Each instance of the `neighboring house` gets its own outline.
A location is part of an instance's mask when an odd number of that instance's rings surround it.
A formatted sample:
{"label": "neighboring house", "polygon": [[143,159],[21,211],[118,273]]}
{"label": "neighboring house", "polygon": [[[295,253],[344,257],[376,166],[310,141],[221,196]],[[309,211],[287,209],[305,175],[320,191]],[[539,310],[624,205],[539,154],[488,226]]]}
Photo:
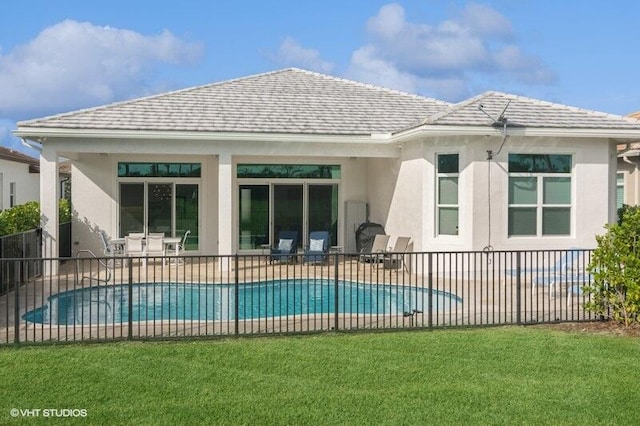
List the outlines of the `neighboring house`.
{"label": "neighboring house", "polygon": [[40,184],[39,169],[39,160],[23,153],[4,147],[0,147],[0,210],[8,209],[16,205],[25,203],[29,201],[39,201],[39,188]]}
{"label": "neighboring house", "polygon": [[[0,210],[7,209],[19,204],[23,204],[30,201],[40,201],[40,160],[23,153],[4,147],[0,147]],[[68,193],[70,186],[67,184],[70,180],[70,166],[68,161],[59,164],[59,172],[57,180],[59,188],[58,193],[60,197],[71,197]]]}
{"label": "neighboring house", "polygon": [[[617,166],[616,189],[616,204],[619,209],[623,204],[632,205],[640,205],[640,140],[619,144],[617,148],[618,157]],[[636,112],[626,116],[635,119],[640,119],[640,112]]]}
{"label": "neighboring house", "polygon": [[[640,138],[640,121],[498,92],[488,92],[468,100],[454,104],[297,69],[287,69],[19,123],[15,135],[42,144],[41,177],[44,185],[53,180],[59,155],[72,160],[73,206],[78,219],[72,231],[79,248],[97,248],[96,232],[103,229],[114,238],[136,231],[159,232],[178,236],[191,229],[190,249],[207,254],[259,252],[262,246],[276,241],[279,230],[299,230],[300,246],[307,244],[309,231],[330,230],[333,245],[348,246],[355,233],[344,211],[349,201],[367,202],[369,220],[383,224],[388,234],[410,236],[417,251],[587,248],[596,246],[594,236],[603,232],[603,224],[615,220],[616,144]],[[54,186],[41,197],[49,237],[56,239]]]}

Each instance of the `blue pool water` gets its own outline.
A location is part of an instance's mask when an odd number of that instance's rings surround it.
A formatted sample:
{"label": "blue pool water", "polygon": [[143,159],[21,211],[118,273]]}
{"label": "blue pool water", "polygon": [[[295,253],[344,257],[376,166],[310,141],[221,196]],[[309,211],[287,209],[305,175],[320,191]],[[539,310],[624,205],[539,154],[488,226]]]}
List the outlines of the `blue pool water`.
{"label": "blue pool water", "polygon": [[[244,320],[295,315],[318,314],[330,314],[335,312],[335,282],[326,280],[291,279],[242,284],[238,285],[237,298],[235,285],[178,284],[132,284],[132,321],[184,320],[189,321],[232,320],[236,318],[236,298],[238,319]],[[68,325],[75,324],[115,324],[129,321],[129,288],[126,284],[71,290],[49,297],[48,303],[25,314],[22,319],[36,323]],[[427,312],[429,304],[428,289],[402,286],[374,285],[338,281],[338,312],[348,314],[381,314],[393,315],[416,310]],[[434,311],[441,312],[453,309],[463,300],[453,294],[432,290],[432,306]]]}

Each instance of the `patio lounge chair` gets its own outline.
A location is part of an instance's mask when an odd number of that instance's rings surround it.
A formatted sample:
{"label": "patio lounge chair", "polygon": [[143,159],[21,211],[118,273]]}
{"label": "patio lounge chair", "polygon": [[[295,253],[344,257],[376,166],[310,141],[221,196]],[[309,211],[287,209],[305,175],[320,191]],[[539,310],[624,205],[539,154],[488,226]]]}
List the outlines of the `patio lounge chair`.
{"label": "patio lounge chair", "polygon": [[[538,269],[536,274],[532,281],[532,293],[535,294],[541,285],[557,292],[564,286],[567,290],[577,288],[591,281],[591,276],[586,271],[586,267],[589,261],[584,259],[584,250],[572,248],[563,253],[552,268],[544,269]],[[558,258],[553,253],[549,253],[547,260]]]}
{"label": "patio lounge chair", "polygon": [[379,234],[375,236],[372,247],[370,252],[365,252],[360,255],[360,262],[378,263],[384,259],[384,255],[387,251],[388,242],[390,237],[389,235]]}
{"label": "patio lounge chair", "polygon": [[287,262],[295,261],[298,247],[298,231],[280,231],[279,236],[278,245],[270,249],[270,262],[276,261]]}
{"label": "patio lounge chair", "polygon": [[323,263],[327,263],[328,258],[330,235],[328,231],[314,231],[309,234],[309,245],[307,249],[305,249],[303,260],[304,262]]}
{"label": "patio lounge chair", "polygon": [[404,258],[405,254],[408,250],[411,238],[399,236],[396,239],[394,246],[391,251],[384,254],[383,264],[385,269],[396,269],[404,265],[405,265]]}

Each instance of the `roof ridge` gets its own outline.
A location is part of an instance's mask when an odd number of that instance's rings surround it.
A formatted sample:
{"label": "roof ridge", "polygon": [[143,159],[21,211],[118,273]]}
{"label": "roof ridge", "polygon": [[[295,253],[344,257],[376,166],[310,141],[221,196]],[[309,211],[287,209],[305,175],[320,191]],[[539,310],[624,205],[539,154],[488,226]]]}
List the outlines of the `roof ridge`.
{"label": "roof ridge", "polygon": [[367,83],[342,77],[338,77],[318,72],[294,67],[290,67],[279,71],[285,71],[290,70],[312,75],[340,82],[385,92],[408,96],[418,99],[431,101],[443,105],[451,105],[451,103],[449,102],[434,98],[420,95],[403,91],[397,89],[393,89],[371,83]]}
{"label": "roof ridge", "polygon": [[453,104],[447,109],[424,119],[420,124],[433,124],[437,121],[471,104],[487,97],[496,92],[491,91],[487,91],[468,99],[466,99],[457,103]]}

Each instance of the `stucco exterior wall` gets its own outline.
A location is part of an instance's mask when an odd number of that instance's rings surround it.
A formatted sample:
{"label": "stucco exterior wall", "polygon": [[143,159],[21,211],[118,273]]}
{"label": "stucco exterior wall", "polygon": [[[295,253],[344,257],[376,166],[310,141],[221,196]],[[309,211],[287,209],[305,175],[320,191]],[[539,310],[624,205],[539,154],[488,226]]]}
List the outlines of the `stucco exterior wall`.
{"label": "stucco exterior wall", "polygon": [[[491,165],[491,198],[489,203],[488,192],[486,149],[497,150],[497,145],[488,138],[485,143],[476,144],[471,151],[474,164],[473,194],[476,202],[473,217],[473,226],[474,232],[472,250],[482,250],[488,243],[489,204],[491,204],[491,244],[495,250],[541,249],[590,248],[595,247],[595,235],[603,233],[603,225],[615,219],[615,154],[607,139],[563,139],[509,137],[500,155],[495,156]],[[508,237],[508,153],[555,154],[571,154],[573,159],[572,168],[572,187],[571,234],[567,236],[515,237]]]}
{"label": "stucco exterior wall", "polygon": [[[498,155],[502,137],[461,137],[428,138],[420,143],[404,143],[400,160],[382,159],[369,161],[368,184],[373,217],[384,225],[388,235],[408,235],[414,240],[414,250],[430,251],[551,249],[578,248],[591,248],[595,246],[595,235],[603,233],[604,224],[615,220],[615,151],[607,139],[531,138],[509,137]],[[554,154],[572,154],[572,191],[571,232],[569,236],[508,237],[508,153]],[[437,235],[437,212],[437,175],[436,164],[437,154],[459,153],[459,235]],[[493,152],[492,161],[487,160],[489,149]]]}
{"label": "stucco exterior wall", "polygon": [[[350,200],[365,201],[369,204],[369,219],[384,225],[388,235],[412,237],[415,251],[482,250],[489,246],[495,250],[587,248],[596,246],[594,236],[603,232],[603,224],[615,220],[615,180],[616,164],[615,145],[605,139],[522,137],[510,136],[498,155],[502,137],[498,135],[489,137],[467,136],[418,138],[395,145],[391,152],[388,147],[364,150],[356,158],[350,150],[337,147],[334,152],[318,147],[310,148],[306,154],[286,155],[275,149],[271,155],[262,155],[268,150],[263,146],[256,155],[240,150],[232,158],[231,212],[237,212],[238,200],[235,166],[238,162],[277,163],[337,164],[341,165],[338,244],[343,246],[346,236],[344,217],[345,202]],[[202,162],[200,195],[200,253],[216,254],[218,250],[218,202],[218,171],[216,155],[195,144],[190,148],[186,144],[184,151],[192,154],[149,155],[144,153],[116,154],[85,153],[75,155],[72,172],[75,223],[73,230],[74,252],[79,248],[88,248],[102,252],[96,232],[102,228],[112,237],[118,236],[118,181],[116,174],[118,161],[187,162]],[[569,154],[573,155],[571,235],[555,237],[508,237],[508,154],[512,153]],[[437,154],[459,153],[459,235],[436,235],[436,162]],[[237,251],[237,217],[232,219],[232,250]],[[494,158],[487,162],[487,150],[494,151]]]}

